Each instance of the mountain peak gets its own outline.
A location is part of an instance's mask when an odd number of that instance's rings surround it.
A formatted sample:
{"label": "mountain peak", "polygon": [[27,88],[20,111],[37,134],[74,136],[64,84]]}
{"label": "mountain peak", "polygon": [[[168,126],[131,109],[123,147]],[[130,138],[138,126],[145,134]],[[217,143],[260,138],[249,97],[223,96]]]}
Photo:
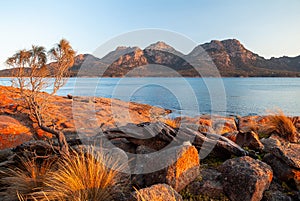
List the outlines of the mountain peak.
{"label": "mountain peak", "polygon": [[162,41],[159,41],[155,43],[150,45],[147,47],[145,48],[148,49],[161,50],[165,50],[174,49],[174,48]]}
{"label": "mountain peak", "polygon": [[124,50],[128,48],[127,46],[119,46],[114,50],[117,51]]}
{"label": "mountain peak", "polygon": [[209,42],[204,44],[213,44],[223,46],[221,45],[227,44],[231,44],[242,45],[240,41],[236,39],[227,39],[223,40],[212,40]]}
{"label": "mountain peak", "polygon": [[242,43],[238,40],[233,38],[234,39],[227,39],[220,41],[223,43],[229,42],[230,43],[240,44]]}
{"label": "mountain peak", "polygon": [[162,41],[158,41],[158,42],[152,44],[145,48],[145,50],[157,50],[165,52],[168,52],[181,57],[184,55],[182,53],[176,50],[176,49]]}
{"label": "mountain peak", "polygon": [[126,46],[119,46],[114,50],[116,51],[120,51],[129,50],[133,50],[139,48],[135,46],[133,47],[132,47],[128,46],[130,47]]}
{"label": "mountain peak", "polygon": [[107,63],[105,64],[109,64],[113,63],[116,60],[121,56],[135,51],[135,50],[140,48],[136,47],[132,47],[122,46],[118,46],[115,50],[110,52],[106,55],[103,57],[102,58],[102,62]]}
{"label": "mountain peak", "polygon": [[131,53],[139,57],[144,54],[143,50],[139,48],[137,48]]}
{"label": "mountain peak", "polygon": [[237,51],[243,51],[247,49],[241,44],[239,40],[233,39],[229,39],[225,40],[221,41],[221,42],[225,48],[226,49],[232,52]]}
{"label": "mountain peak", "polygon": [[87,58],[91,59],[91,58],[95,60],[99,60],[100,59],[90,54],[78,54],[75,58],[75,62],[81,62],[87,59]]}
{"label": "mountain peak", "polygon": [[[144,68],[138,68],[135,72],[137,76],[146,76],[151,75],[170,76],[163,71],[155,72],[154,68],[147,68],[149,67],[166,66],[172,68],[177,72],[184,76],[196,76],[200,75],[190,66],[192,65],[205,72],[207,76],[214,76],[214,70],[211,70],[210,66],[217,67],[222,76],[300,76],[300,56],[294,57],[285,57],[266,59],[256,54],[245,48],[243,44],[238,39],[228,39],[224,40],[213,40],[204,44],[196,46],[188,55],[184,55],[171,46],[161,41],[151,44],[143,50],[137,47],[120,46],[100,59],[90,54],[80,54],[75,57],[75,65],[69,69],[72,76],[95,76],[105,70],[104,76],[125,76],[131,69],[142,66]],[[0,71],[0,75],[5,76],[11,76],[11,70]],[[47,66],[52,67],[56,63],[51,63]],[[80,69],[83,63],[87,68]]]}
{"label": "mountain peak", "polygon": [[225,40],[220,41],[218,40],[212,40],[211,42],[200,45],[204,50],[209,51],[224,51],[224,50],[229,53],[236,52],[244,52],[248,51],[241,43],[239,40],[235,39],[227,39]]}

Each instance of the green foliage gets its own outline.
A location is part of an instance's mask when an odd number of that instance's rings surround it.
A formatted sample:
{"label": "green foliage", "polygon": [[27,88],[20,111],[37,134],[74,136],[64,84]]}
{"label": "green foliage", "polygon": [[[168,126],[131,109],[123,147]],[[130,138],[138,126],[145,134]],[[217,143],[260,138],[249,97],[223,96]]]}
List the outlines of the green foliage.
{"label": "green foliage", "polygon": [[259,139],[265,138],[269,138],[270,137],[270,133],[260,132],[258,132]]}
{"label": "green foliage", "polygon": [[209,167],[217,167],[223,164],[224,161],[225,160],[217,157],[209,156],[205,158],[201,161],[201,164],[205,165]]}

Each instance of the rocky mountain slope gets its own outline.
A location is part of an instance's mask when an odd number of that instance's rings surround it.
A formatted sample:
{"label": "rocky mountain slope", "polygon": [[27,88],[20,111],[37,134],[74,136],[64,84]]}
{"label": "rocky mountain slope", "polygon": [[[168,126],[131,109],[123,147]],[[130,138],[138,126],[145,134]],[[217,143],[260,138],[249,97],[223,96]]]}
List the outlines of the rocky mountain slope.
{"label": "rocky mountain slope", "polygon": [[252,52],[244,47],[238,40],[234,39],[230,39],[228,40],[220,41],[214,40],[209,43],[197,46],[187,57],[195,63],[201,61],[201,57],[199,57],[203,52],[203,50],[208,54],[220,72],[224,76],[300,76],[300,57],[286,57],[266,59]]}
{"label": "rocky mountain slope", "polygon": [[[129,76],[130,77],[157,76],[169,77],[184,76],[190,77],[209,76],[231,76],[233,77],[242,76],[246,77],[251,76],[263,76],[274,77],[278,76],[287,77],[300,77],[300,56],[294,57],[285,57],[267,59],[254,53],[247,49],[236,39],[222,40],[224,41],[212,40],[211,42],[200,45],[194,48],[189,54],[185,55],[175,49],[169,45],[161,41],[150,45],[143,50],[138,47],[118,47],[100,59],[88,54],[81,54],[77,56],[75,64],[71,69],[71,76],[94,76],[117,77]],[[10,76],[10,70],[1,70],[0,76]]]}

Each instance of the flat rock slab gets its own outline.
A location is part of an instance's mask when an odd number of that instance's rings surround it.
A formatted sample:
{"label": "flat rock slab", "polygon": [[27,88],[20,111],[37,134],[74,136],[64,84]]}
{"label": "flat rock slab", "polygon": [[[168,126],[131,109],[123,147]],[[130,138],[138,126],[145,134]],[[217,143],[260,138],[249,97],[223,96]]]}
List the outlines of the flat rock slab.
{"label": "flat rock slab", "polygon": [[0,115],[0,149],[12,148],[23,143],[32,139],[32,135],[29,128],[25,126],[20,122],[14,118],[4,115]]}
{"label": "flat rock slab", "polygon": [[237,126],[234,117],[227,117],[215,115],[201,115],[201,116],[190,118],[192,117],[181,117],[179,121],[183,124],[197,124],[199,127],[199,131],[202,132],[207,132],[219,134],[229,133],[237,131]]}

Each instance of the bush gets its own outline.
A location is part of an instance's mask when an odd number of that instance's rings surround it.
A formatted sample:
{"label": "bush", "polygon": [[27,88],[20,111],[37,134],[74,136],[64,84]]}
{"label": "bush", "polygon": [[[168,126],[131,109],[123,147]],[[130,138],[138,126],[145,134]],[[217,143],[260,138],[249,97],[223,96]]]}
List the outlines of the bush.
{"label": "bush", "polygon": [[178,118],[174,119],[169,118],[165,119],[164,118],[163,123],[164,123],[169,126],[173,128],[179,128],[181,123],[180,124],[180,119]]}
{"label": "bush", "polygon": [[7,176],[3,178],[1,182],[7,185],[2,195],[4,200],[35,200],[33,195],[37,192],[42,191],[45,186],[45,180],[49,177],[53,167],[54,163],[54,159],[46,159],[41,162],[34,158],[30,159],[26,157],[27,158],[20,158],[20,167],[16,167],[8,170],[6,174]]}
{"label": "bush", "polygon": [[274,115],[270,115],[268,118],[269,121],[268,122],[265,126],[264,132],[266,133],[270,133],[270,134],[274,133],[286,139],[291,142],[298,142],[299,136],[299,132],[298,134],[297,130],[292,121],[289,117],[285,116],[283,112],[279,112],[279,113]]}
{"label": "bush", "polygon": [[52,200],[63,201],[93,200],[102,201],[113,200],[115,195],[119,195],[128,186],[125,186],[122,180],[122,171],[124,167],[119,165],[119,160],[110,155],[106,155],[101,151],[96,151],[94,147],[90,147],[85,151],[81,151],[77,152],[72,150],[69,156],[66,155],[61,159],[55,163],[47,160],[39,164],[34,159],[21,161],[24,168],[17,168],[9,170],[10,174],[8,177],[4,178],[4,182],[7,182],[8,186],[5,192],[5,200]]}

